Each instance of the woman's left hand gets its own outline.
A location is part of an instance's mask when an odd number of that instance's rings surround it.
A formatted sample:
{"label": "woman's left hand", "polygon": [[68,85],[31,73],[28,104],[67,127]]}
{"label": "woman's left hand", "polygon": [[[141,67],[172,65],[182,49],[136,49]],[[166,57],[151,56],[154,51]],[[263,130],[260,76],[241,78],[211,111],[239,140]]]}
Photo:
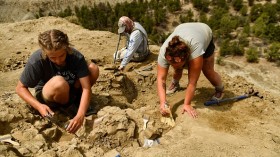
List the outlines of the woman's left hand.
{"label": "woman's left hand", "polygon": [[185,105],[183,106],[183,110],[182,114],[184,114],[184,112],[187,112],[191,117],[196,118],[198,117],[198,115],[195,109],[190,105]]}

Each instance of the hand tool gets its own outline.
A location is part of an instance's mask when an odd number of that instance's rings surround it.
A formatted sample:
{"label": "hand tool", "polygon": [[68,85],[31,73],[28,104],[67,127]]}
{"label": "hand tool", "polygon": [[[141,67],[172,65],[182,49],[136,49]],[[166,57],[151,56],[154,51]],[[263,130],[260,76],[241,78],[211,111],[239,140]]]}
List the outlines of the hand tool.
{"label": "hand tool", "polygon": [[[62,123],[57,121],[52,115],[48,114],[48,115],[44,117],[46,118],[53,124],[60,128],[68,133],[66,130],[68,126],[68,123],[64,124],[62,124]],[[74,133],[75,136],[78,137],[77,134]]]}
{"label": "hand tool", "polygon": [[114,55],[114,65],[116,61],[116,58],[119,47],[121,36],[121,34],[119,34],[117,46],[116,51]]}
{"label": "hand tool", "polygon": [[243,95],[237,96],[231,98],[227,98],[219,100],[210,100],[205,102],[204,105],[207,106],[208,106],[221,103],[224,102],[236,101],[248,98],[252,96],[256,96],[262,99],[264,97],[260,95],[259,92],[255,91],[251,88],[250,90],[249,88],[249,92]]}

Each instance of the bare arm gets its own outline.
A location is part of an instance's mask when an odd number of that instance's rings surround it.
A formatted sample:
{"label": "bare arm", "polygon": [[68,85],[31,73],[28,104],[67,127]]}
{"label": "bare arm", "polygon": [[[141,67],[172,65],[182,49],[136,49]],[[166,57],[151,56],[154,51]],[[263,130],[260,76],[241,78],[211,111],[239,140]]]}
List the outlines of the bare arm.
{"label": "bare arm", "polygon": [[80,78],[79,80],[81,84],[82,90],[82,94],[80,104],[79,111],[78,109],[77,115],[81,115],[85,116],[87,110],[89,105],[91,93],[91,88],[89,76],[85,76],[87,77]]}
{"label": "bare arm", "polygon": [[19,81],[16,87],[16,91],[19,96],[27,103],[30,105],[40,113],[43,117],[49,114],[53,114],[53,112],[47,105],[43,104],[40,103],[30,92],[27,87],[23,85],[21,81]]}
{"label": "bare arm", "polygon": [[189,82],[186,91],[185,99],[184,103],[184,107],[183,112],[188,112],[193,118],[197,117],[197,113],[195,111],[192,107],[191,104],[191,100],[193,99],[197,83],[198,80],[202,69],[203,63],[203,57],[201,56],[194,59],[189,62],[188,75],[188,80]]}
{"label": "bare arm", "polygon": [[157,86],[158,94],[160,101],[160,106],[161,112],[163,115],[167,114],[167,113],[164,108],[164,106],[166,99],[166,79],[168,71],[168,68],[164,68],[159,65],[157,67]]}
{"label": "bare arm", "polygon": [[78,111],[76,115],[70,122],[67,128],[67,131],[71,132],[69,133],[74,133],[82,126],[86,112],[88,108],[90,100],[91,92],[91,88],[89,76],[85,76],[87,77],[80,78],[79,80],[81,84],[82,90],[82,94]]}

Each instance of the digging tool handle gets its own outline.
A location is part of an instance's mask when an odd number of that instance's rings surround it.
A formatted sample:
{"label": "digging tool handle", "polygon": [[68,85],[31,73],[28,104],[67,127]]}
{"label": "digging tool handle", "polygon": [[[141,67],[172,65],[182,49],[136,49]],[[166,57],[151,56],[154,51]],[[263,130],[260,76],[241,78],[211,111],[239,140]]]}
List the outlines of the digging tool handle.
{"label": "digging tool handle", "polygon": [[250,96],[248,95],[243,95],[239,96],[231,98],[227,98],[220,100],[218,100],[208,101],[203,104],[206,106],[208,106],[221,103],[224,102],[235,101],[247,98]]}
{"label": "digging tool handle", "polygon": [[116,51],[114,55],[114,65],[116,61],[116,58],[119,47],[121,36],[121,34],[119,34],[118,43],[117,44]]}

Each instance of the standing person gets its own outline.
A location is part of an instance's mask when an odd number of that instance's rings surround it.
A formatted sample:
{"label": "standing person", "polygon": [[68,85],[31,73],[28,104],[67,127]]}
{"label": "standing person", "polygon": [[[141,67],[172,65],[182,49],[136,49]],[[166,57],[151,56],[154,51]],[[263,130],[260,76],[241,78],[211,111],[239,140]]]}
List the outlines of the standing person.
{"label": "standing person", "polygon": [[[183,113],[186,112],[192,117],[195,118],[197,117],[197,113],[191,105],[191,100],[193,99],[196,87],[201,71],[202,71],[205,76],[215,88],[215,93],[211,99],[222,99],[223,95],[224,87],[220,76],[214,69],[214,52],[215,46],[213,42],[212,31],[209,26],[203,23],[184,23],[176,27],[174,31],[166,40],[160,49],[160,52],[158,57],[157,76],[157,85],[158,93],[160,100],[160,111],[163,116],[169,113],[165,108],[166,100],[166,94],[170,94],[175,92],[180,88],[179,82],[182,76],[184,66],[188,67],[188,85],[187,85],[183,109]],[[172,83],[166,91],[166,79],[169,67],[170,64],[174,70],[173,78]]]}
{"label": "standing person", "polygon": [[134,22],[129,18],[125,16],[123,16],[119,19],[118,24],[118,28],[119,26],[118,33],[121,35],[125,35],[127,39],[126,47],[114,53],[114,59],[119,61],[122,60],[120,65],[118,69],[123,70],[127,64],[131,61],[137,61],[135,62],[143,61],[149,54],[150,53],[148,47],[148,37],[146,31],[139,22]]}
{"label": "standing person", "polygon": [[[85,115],[88,108],[91,94],[91,87],[96,81],[99,75],[99,69],[93,62],[88,65],[83,55],[78,51],[70,46],[68,36],[60,30],[52,29],[39,34],[38,41],[40,48],[31,55],[21,75],[18,83],[16,89],[18,95],[35,109],[44,117],[53,115],[54,113],[51,108],[56,107],[66,107],[67,104],[78,103],[79,107],[76,116],[71,120],[66,130],[71,133],[74,133],[82,126]],[[31,93],[28,88],[35,88],[35,98]]]}

